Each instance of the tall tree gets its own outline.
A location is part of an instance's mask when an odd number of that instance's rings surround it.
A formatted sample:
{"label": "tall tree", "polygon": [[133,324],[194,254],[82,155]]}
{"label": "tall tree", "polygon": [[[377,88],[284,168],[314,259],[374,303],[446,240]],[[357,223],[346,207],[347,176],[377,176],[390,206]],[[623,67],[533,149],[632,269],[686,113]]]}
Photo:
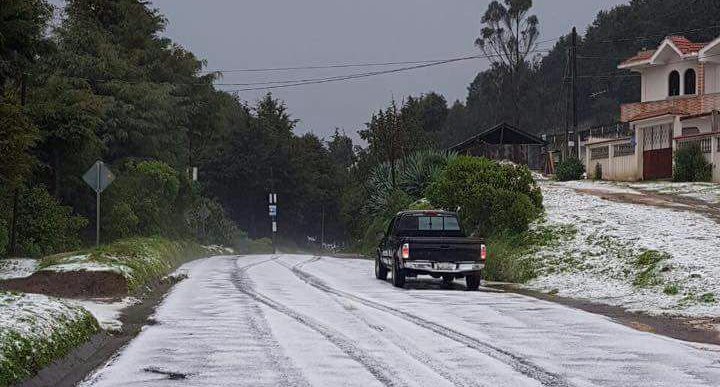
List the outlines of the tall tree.
{"label": "tall tree", "polygon": [[446,99],[441,95],[434,92],[430,92],[419,97],[408,97],[401,110],[402,120],[406,125],[407,129],[411,132],[415,143],[422,148],[429,148],[438,146],[439,141],[439,137],[448,116],[448,108]]}
{"label": "tall tree", "polygon": [[407,128],[403,124],[402,118],[394,99],[386,110],[381,110],[373,115],[366,129],[359,131],[361,138],[368,142],[370,153],[376,156],[379,162],[388,162],[390,166],[393,186],[396,182],[396,168],[397,160],[400,159],[405,152],[408,145],[406,143]]}
{"label": "tall tree", "polygon": [[503,4],[496,0],[491,2],[481,20],[484,26],[481,31],[481,36],[476,39],[476,45],[487,55],[493,58],[495,62],[501,64],[500,68],[507,69],[513,85],[513,90],[515,113],[515,124],[519,125],[520,103],[520,77],[525,67],[525,61],[535,47],[539,34],[539,21],[536,15],[528,15],[532,5],[532,0],[503,0]]}
{"label": "tall tree", "polygon": [[4,99],[5,84],[10,80],[19,81],[23,74],[41,51],[46,40],[45,32],[49,20],[52,15],[52,7],[44,0],[3,0],[0,9],[0,103]]}
{"label": "tall tree", "polygon": [[339,129],[335,129],[334,133],[327,145],[332,161],[340,168],[347,170],[355,163],[355,157],[352,139],[343,133],[340,133]]}

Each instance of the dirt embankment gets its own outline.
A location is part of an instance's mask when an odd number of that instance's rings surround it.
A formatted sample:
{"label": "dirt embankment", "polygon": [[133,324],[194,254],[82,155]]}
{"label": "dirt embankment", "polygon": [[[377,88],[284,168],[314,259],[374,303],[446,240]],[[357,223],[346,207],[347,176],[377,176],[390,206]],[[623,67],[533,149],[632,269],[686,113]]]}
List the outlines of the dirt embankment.
{"label": "dirt embankment", "polygon": [[19,384],[18,386],[27,387],[54,386],[58,387],[75,386],[82,381],[96,369],[111,359],[122,347],[126,345],[141,332],[143,327],[155,323],[150,317],[168,292],[181,278],[168,278],[156,283],[152,290],[145,294],[141,303],[135,304],[124,310],[120,318],[123,327],[121,332],[100,332],[85,344],[75,349],[65,357],[56,361],[51,365],[43,369],[34,377]]}
{"label": "dirt embankment", "polygon": [[26,278],[4,280],[0,281],[0,291],[15,291],[29,293],[36,293],[65,298],[109,298],[126,296],[129,291],[127,281],[122,275],[110,272],[90,271],[57,272],[51,271],[40,271]]}

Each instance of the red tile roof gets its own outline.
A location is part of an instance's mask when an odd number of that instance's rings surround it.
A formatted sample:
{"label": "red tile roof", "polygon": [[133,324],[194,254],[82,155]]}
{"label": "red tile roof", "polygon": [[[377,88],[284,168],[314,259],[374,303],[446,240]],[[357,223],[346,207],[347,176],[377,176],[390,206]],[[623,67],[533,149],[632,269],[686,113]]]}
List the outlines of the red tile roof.
{"label": "red tile roof", "polygon": [[692,42],[688,39],[682,36],[671,36],[666,39],[671,40],[674,45],[685,55],[698,52],[708,44],[706,43],[698,43]]}
{"label": "red tile roof", "polygon": [[[684,36],[670,36],[665,39],[670,40],[677,49],[684,55],[695,53],[697,53],[709,43],[698,43],[692,42]],[[634,56],[622,62],[620,66],[630,65],[632,63],[645,61],[651,58],[658,50],[644,50],[639,52]]]}
{"label": "red tile roof", "polygon": [[689,114],[687,112],[675,107],[668,108],[652,111],[640,113],[635,115],[628,119],[628,122],[632,122],[637,121],[669,115],[676,115],[685,116]]}
{"label": "red tile roof", "polygon": [[626,60],[621,63],[621,66],[624,65],[630,64],[635,62],[644,61],[649,59],[655,54],[656,50],[644,50],[639,52],[634,56]]}

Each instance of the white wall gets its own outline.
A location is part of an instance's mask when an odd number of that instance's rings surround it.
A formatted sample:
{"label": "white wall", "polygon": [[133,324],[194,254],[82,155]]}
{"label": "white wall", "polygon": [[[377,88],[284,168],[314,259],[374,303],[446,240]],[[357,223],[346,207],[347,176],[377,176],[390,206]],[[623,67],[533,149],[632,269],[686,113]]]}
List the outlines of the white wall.
{"label": "white wall", "polygon": [[[589,178],[595,178],[595,169],[597,164],[601,164],[603,180],[623,181],[634,181],[641,180],[642,175],[642,171],[638,169],[638,158],[642,158],[641,148],[636,145],[636,151],[634,155],[615,157],[614,152],[614,144],[628,143],[628,140],[624,140],[607,143],[603,143],[596,146],[588,145],[588,152],[586,155],[587,170]],[[591,160],[591,153],[589,149],[599,147],[605,147],[609,147],[609,158],[593,160]]]}
{"label": "white wall", "polygon": [[[678,71],[680,75],[680,92],[683,96],[684,88],[684,74],[687,69],[692,68],[696,70],[696,80],[699,75],[699,67],[697,61],[689,61],[681,63],[674,63],[667,65],[662,65],[641,70],[642,83],[641,101],[643,102],[664,100],[668,98],[669,84],[669,76],[672,70]],[[696,92],[700,90],[696,87]]]}
{"label": "white wall", "polygon": [[699,128],[700,133],[709,133],[712,129],[711,119],[712,118],[709,116],[698,118],[686,120],[682,120],[682,127],[684,128],[695,127]]}
{"label": "white wall", "polygon": [[720,65],[712,63],[705,63],[705,93],[707,94],[720,93]]}

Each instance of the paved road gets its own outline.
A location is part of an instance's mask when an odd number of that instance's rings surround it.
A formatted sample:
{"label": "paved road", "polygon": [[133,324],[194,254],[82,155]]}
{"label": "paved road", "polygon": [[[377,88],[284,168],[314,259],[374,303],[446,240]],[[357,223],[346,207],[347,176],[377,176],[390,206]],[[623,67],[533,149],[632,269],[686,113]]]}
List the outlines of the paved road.
{"label": "paved road", "polygon": [[148,327],[110,363],[87,380],[85,385],[200,386],[242,385],[251,386],[571,386],[720,386],[720,347],[691,344],[636,331],[599,316],[527,297],[489,290],[466,292],[460,284],[451,289],[443,289],[437,280],[410,280],[408,290],[395,289],[388,283],[374,280],[372,262],[303,256],[212,257],[185,265],[190,277],[175,287],[156,312],[156,324]]}

